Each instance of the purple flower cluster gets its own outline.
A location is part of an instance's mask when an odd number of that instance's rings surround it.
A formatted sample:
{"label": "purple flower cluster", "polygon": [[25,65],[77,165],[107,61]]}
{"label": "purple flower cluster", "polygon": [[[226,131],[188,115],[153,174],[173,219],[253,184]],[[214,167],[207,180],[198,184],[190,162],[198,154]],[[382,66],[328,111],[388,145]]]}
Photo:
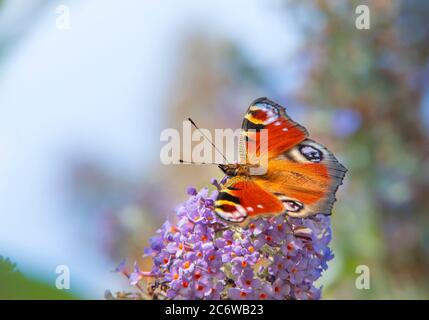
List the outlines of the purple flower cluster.
{"label": "purple flower cluster", "polygon": [[244,227],[224,222],[214,214],[213,206],[217,191],[210,194],[206,188],[198,192],[192,187],[187,190],[191,197],[182,205],[177,208],[177,223],[165,222],[152,239],[149,248],[145,250],[145,256],[150,256],[153,260],[152,270],[143,273],[137,266],[128,276],[132,284],[137,285],[141,282],[146,281],[149,297],[158,299],[320,299],[321,288],[315,287],[314,283],[327,268],[327,262],[334,257],[328,247],[331,237],[330,218],[322,215],[304,219],[292,218],[281,215],[253,220]]}

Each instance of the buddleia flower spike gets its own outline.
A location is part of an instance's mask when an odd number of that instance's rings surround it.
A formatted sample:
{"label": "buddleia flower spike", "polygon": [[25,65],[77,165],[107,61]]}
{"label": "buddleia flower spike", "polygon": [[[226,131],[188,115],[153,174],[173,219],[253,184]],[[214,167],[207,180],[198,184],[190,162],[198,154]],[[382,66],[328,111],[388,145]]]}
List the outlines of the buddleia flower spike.
{"label": "buddleia flower spike", "polygon": [[[177,223],[166,221],[150,241],[150,247],[145,250],[144,256],[152,259],[152,269],[144,273],[136,265],[132,273],[125,272],[122,264],[120,272],[128,276],[132,285],[138,286],[136,297],[148,299],[235,299],[239,300],[254,299],[302,300],[309,299],[319,299],[321,295],[321,288],[316,286],[315,282],[328,267],[327,262],[334,257],[328,245],[331,239],[330,216],[316,215],[310,218],[293,218],[282,215],[267,217],[260,217],[251,221],[244,227],[236,226],[232,229],[230,224],[225,222],[214,214],[214,204],[218,191],[210,192],[206,187],[199,192],[194,188],[188,188],[189,199],[176,209]],[[219,183],[214,179],[211,183],[218,188]]]}

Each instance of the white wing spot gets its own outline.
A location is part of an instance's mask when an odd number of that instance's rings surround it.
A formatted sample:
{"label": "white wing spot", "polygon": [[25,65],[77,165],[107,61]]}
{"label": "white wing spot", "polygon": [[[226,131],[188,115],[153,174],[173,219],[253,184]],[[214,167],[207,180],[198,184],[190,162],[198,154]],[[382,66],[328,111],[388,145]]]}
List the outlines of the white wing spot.
{"label": "white wing spot", "polygon": [[261,209],[265,208],[264,207],[263,205],[258,204],[257,207]]}
{"label": "white wing spot", "polygon": [[288,131],[288,128],[283,128],[282,131]]}
{"label": "white wing spot", "polygon": [[280,121],[276,121],[274,124],[274,125],[279,126],[281,125],[281,122]]}

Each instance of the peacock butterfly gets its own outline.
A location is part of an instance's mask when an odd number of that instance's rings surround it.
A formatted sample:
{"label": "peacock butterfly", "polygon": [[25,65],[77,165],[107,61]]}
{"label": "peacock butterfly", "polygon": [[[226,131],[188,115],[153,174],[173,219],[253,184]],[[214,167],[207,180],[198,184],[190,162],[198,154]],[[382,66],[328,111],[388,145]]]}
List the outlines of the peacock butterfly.
{"label": "peacock butterfly", "polygon": [[[247,111],[242,124],[242,135],[246,144],[252,143],[257,145],[255,150],[246,149],[246,162],[238,164],[219,164],[219,168],[229,177],[222,186],[214,205],[216,214],[223,219],[232,222],[243,222],[246,218],[264,215],[275,215],[284,213],[292,217],[307,217],[319,214],[329,215],[336,199],[335,194],[344,177],[347,170],[326,147],[308,138],[307,130],[289,118],[284,107],[264,97],[253,101]],[[266,129],[268,133],[268,144],[266,154],[269,163],[263,175],[253,175],[250,169],[257,153],[265,152],[258,148],[261,129]]]}

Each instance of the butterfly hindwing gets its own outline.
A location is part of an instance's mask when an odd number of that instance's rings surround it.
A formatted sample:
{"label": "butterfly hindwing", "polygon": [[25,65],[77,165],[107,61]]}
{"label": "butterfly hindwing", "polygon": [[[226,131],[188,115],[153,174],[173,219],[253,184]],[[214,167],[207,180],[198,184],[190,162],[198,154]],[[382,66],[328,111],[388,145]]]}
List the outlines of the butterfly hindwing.
{"label": "butterfly hindwing", "polygon": [[226,220],[233,222],[241,222],[249,216],[258,215],[269,213],[280,213],[284,211],[284,207],[281,201],[273,194],[266,191],[250,179],[237,176],[228,180],[220,191],[215,203],[215,211],[217,215]]}
{"label": "butterfly hindwing", "polygon": [[342,166],[331,152],[327,148],[307,138],[306,140],[270,161],[267,174],[263,176],[255,176],[251,178],[264,189],[274,193],[284,204],[286,213],[291,216],[296,217],[306,217],[320,213],[325,214],[331,214],[332,206],[335,201],[335,194],[344,177],[347,170]]}

